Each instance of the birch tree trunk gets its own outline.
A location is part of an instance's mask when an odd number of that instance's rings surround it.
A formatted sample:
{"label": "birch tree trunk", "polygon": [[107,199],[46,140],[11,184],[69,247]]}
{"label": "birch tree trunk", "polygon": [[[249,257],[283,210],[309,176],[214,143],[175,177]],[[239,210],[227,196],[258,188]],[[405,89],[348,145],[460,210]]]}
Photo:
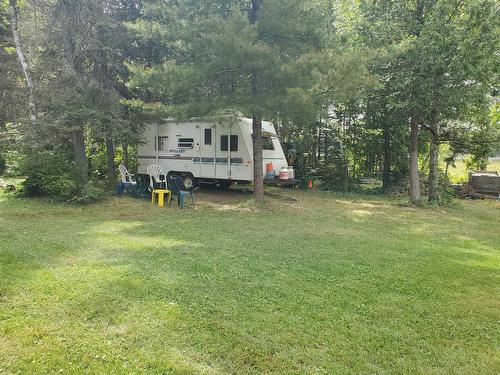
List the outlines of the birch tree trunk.
{"label": "birch tree trunk", "polygon": [[28,98],[28,102],[30,117],[30,121],[34,127],[36,124],[36,107],[34,99],[34,84],[32,79],[29,73],[29,68],[27,60],[22,46],[21,39],[19,32],[19,21],[17,4],[17,0],[9,0],[10,18],[11,28],[12,32],[17,55],[24,76],[28,87],[29,93]]}

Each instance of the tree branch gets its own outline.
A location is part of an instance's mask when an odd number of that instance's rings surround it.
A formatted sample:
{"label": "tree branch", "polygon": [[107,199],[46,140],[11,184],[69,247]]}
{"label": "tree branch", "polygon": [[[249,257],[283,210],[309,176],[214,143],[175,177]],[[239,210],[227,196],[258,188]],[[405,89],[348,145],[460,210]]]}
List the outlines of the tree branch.
{"label": "tree branch", "polygon": [[351,74],[354,69],[354,67],[351,67],[347,73],[342,77],[332,84],[331,86],[324,90],[316,94],[317,95],[323,95],[328,93],[333,90],[336,86],[342,82]]}

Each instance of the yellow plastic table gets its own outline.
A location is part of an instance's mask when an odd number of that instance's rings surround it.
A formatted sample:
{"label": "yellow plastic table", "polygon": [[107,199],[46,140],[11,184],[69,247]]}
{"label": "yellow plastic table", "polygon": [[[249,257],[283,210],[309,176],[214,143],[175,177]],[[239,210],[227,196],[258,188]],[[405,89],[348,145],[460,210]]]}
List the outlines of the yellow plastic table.
{"label": "yellow plastic table", "polygon": [[[164,198],[166,194],[168,198],[168,203],[170,206],[171,196],[171,191],[167,189],[154,189],[152,193],[151,199],[151,203],[154,204],[156,200],[159,201],[158,202],[158,206],[160,207],[164,207],[165,200]],[[157,199],[156,199],[156,195],[159,198]]]}

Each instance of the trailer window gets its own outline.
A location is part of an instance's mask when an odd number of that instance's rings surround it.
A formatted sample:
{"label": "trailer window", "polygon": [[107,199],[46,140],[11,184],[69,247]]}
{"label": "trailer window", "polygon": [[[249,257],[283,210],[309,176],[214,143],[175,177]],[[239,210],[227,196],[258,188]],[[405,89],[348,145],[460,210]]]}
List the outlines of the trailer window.
{"label": "trailer window", "polygon": [[238,135],[231,135],[230,138],[230,151],[238,151]]}
{"label": "trailer window", "polygon": [[194,139],[192,138],[179,138],[178,141],[178,148],[193,148],[194,143]]}
{"label": "trailer window", "polygon": [[168,147],[168,136],[159,136],[158,139],[158,149],[159,151],[166,150]]}
{"label": "trailer window", "polygon": [[231,135],[230,137],[227,135],[221,135],[221,145],[220,147],[221,151],[227,151],[229,150],[233,152],[234,151],[238,151],[239,145],[238,139],[238,135]]}
{"label": "trailer window", "polygon": [[262,146],[263,150],[274,150],[274,147],[273,142],[271,137],[262,137]]}
{"label": "trailer window", "polygon": [[207,145],[211,145],[212,143],[212,129],[208,128],[204,129],[204,144]]}
{"label": "trailer window", "polygon": [[221,135],[221,139],[220,146],[221,151],[228,151],[228,135]]}

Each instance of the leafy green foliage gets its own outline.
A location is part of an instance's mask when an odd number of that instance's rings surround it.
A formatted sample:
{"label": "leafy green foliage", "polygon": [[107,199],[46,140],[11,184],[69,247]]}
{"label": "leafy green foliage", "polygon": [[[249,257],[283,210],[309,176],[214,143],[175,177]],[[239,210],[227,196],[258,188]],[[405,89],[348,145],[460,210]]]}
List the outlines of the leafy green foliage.
{"label": "leafy green foliage", "polygon": [[27,177],[24,183],[25,193],[30,196],[45,196],[67,200],[72,199],[77,193],[77,187],[74,180],[74,166],[66,155],[61,152],[40,151],[32,154],[27,157],[23,167],[23,171]]}
{"label": "leafy green foliage", "polygon": [[[131,30],[147,41],[152,35],[163,35],[162,43],[169,43],[165,48],[168,53],[160,63],[130,65],[132,75],[128,85],[145,103],[156,103],[154,108],[161,109],[165,114],[188,117],[226,108],[237,108],[248,114],[256,112],[273,113],[277,104],[287,93],[287,89],[296,87],[297,76],[291,71],[299,56],[312,49],[320,42],[307,22],[293,22],[293,18],[307,17],[300,2],[289,0],[282,2],[264,2],[259,12],[259,23],[252,26],[246,13],[241,11],[239,1],[204,4],[184,2],[168,5],[155,2],[146,2],[145,17],[130,25]],[[257,96],[253,95],[250,83],[251,71],[259,77]],[[171,36],[175,29],[175,37]]]}
{"label": "leafy green foliage", "polygon": [[[50,2],[19,1],[20,32],[36,87],[34,94],[38,110],[38,129],[27,126],[27,89],[13,48],[6,0],[0,10],[0,154],[9,163],[10,154],[22,159],[42,151],[62,154],[82,172],[74,177],[82,194],[87,180],[106,180],[111,184],[115,177],[113,161],[120,163],[124,147],[133,151],[139,141],[143,122],[171,116],[183,118],[227,111],[259,115],[273,120],[284,143],[294,143],[300,151],[298,172],[307,175],[321,167],[343,174],[343,179],[384,176],[384,185],[404,180],[408,174],[409,119],[416,118],[420,126],[420,164],[425,175],[434,164],[427,162],[430,141],[439,142],[445,171],[463,154],[470,154],[477,167],[499,148],[498,121],[488,116],[498,101],[498,54],[493,53],[500,39],[498,8],[493,0],[400,0],[396,1],[296,0],[273,1],[269,0],[184,0],[169,2],[154,0],[132,0],[80,1],[58,0]],[[257,19],[254,25],[250,12],[252,3],[256,5]],[[12,125],[21,132],[21,138],[11,136]],[[339,171],[336,155],[342,155],[343,167]]]}

